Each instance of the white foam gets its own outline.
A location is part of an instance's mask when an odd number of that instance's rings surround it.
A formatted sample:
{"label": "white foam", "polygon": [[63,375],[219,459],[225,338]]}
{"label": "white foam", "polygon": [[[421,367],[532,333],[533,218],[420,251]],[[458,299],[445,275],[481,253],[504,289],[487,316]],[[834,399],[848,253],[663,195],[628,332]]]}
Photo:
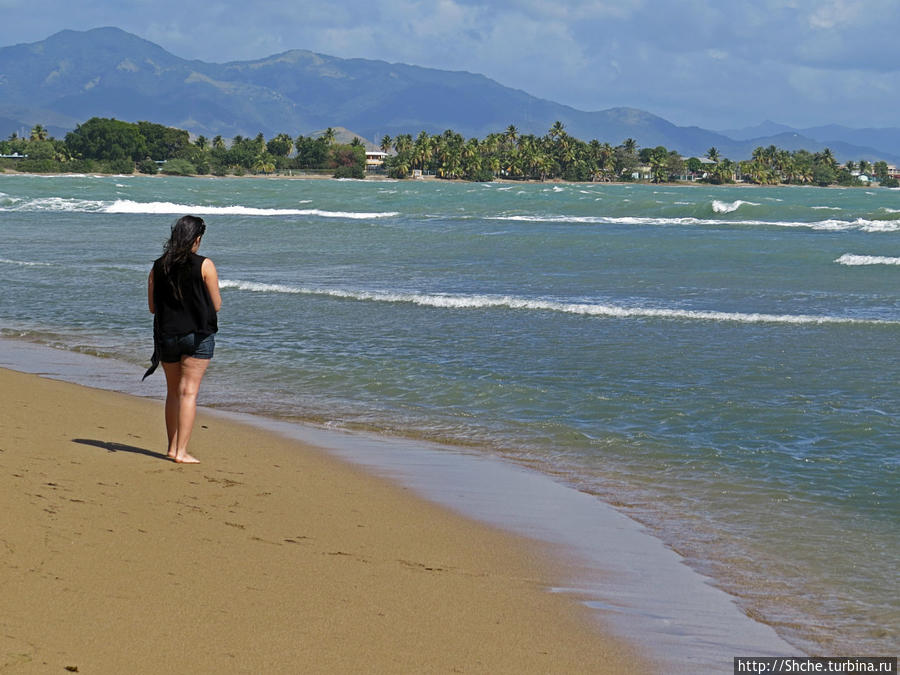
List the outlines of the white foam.
{"label": "white foam", "polygon": [[[0,211],[52,211],[75,212],[98,212],[114,214],[163,214],[174,215],[188,213],[208,215],[286,216],[291,215],[349,219],[374,219],[397,216],[399,212],[354,212],[313,209],[260,208],[237,205],[231,206],[217,206],[163,202],[138,202],[131,200],[100,201],[55,197],[46,197],[0,207]],[[301,200],[300,204],[310,203],[310,200]]]}
{"label": "white foam", "polygon": [[823,210],[840,211],[843,209],[839,207],[827,206],[811,206],[813,207],[809,207],[813,210]]}
{"label": "white foam", "polygon": [[847,253],[833,261],[842,265],[853,266],[880,265],[900,265],[900,257],[872,256],[851,254]]}
{"label": "white foam", "polygon": [[738,200],[729,203],[718,200],[713,200],[712,205],[713,211],[717,213],[730,213],[736,211],[743,205],[759,206],[761,204],[742,200]]}
{"label": "white foam", "polygon": [[547,299],[475,294],[435,294],[386,291],[374,291],[339,289],[327,289],[236,280],[221,280],[220,288],[255,292],[315,295],[362,301],[397,303],[409,303],[427,307],[458,310],[487,309],[497,309],[556,312],[586,316],[614,318],[653,318],[677,320],[721,321],[748,323],[817,324],[895,324],[900,322],[893,321],[822,315],[796,315],[730,312],[646,307],[630,307],[588,302],[569,302]]}
{"label": "white foam", "polygon": [[621,217],[548,215],[548,216],[517,215],[487,217],[488,220],[499,220],[533,222],[591,224],[661,225],[711,225],[807,228],[818,230],[836,231],[891,232],[900,231],[900,220],[869,220],[860,218],[853,221],[834,219],[808,222],[798,221],[735,220],[707,219],[692,217],[671,217],[667,218],[630,216]]}
{"label": "white foam", "polygon": [[28,200],[19,200],[4,207],[0,207],[0,211],[40,211],[63,212],[101,212],[108,202],[57,197],[48,197]]}
{"label": "white foam", "polygon": [[146,203],[127,200],[117,200],[103,210],[108,213],[161,214],[173,214],[192,213],[204,215],[238,215],[261,216],[284,216],[289,215],[312,216],[351,219],[368,219],[390,217],[396,216],[399,212],[359,212],[329,211],[318,209],[294,209],[249,207],[237,205],[231,206],[187,205],[168,202],[152,202]]}

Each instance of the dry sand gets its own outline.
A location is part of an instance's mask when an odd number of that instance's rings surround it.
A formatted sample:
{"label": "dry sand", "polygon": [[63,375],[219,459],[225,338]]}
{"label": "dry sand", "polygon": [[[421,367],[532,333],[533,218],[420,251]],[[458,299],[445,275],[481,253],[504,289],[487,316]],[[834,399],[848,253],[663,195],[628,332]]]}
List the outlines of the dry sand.
{"label": "dry sand", "polygon": [[204,463],[186,467],[166,461],[162,403],[0,369],[0,672],[211,673],[642,673],[654,670],[631,646],[602,633],[596,618],[573,598],[548,592],[563,572],[541,546],[467,520],[308,446],[200,411],[190,449]]}

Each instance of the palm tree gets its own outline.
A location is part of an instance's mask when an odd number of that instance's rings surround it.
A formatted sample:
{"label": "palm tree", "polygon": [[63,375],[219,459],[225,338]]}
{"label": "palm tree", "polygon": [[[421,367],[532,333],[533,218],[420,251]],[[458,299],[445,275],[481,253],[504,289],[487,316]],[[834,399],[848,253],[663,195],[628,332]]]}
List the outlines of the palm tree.
{"label": "palm tree", "polygon": [[720,156],[719,151],[714,147],[710,147],[706,154],[707,158],[718,164]]}
{"label": "palm tree", "polygon": [[336,136],[335,131],[332,127],[328,127],[324,132],[322,136],[325,140],[328,145],[333,144]]}
{"label": "palm tree", "polygon": [[267,155],[262,155],[256,158],[253,169],[257,173],[262,173],[266,175],[271,172],[275,172],[275,165]]}
{"label": "palm tree", "polygon": [[30,135],[30,140],[35,141],[42,141],[47,140],[48,136],[47,130],[41,125],[37,123],[32,129]]}
{"label": "palm tree", "polygon": [[477,138],[470,138],[463,147],[461,169],[465,174],[470,175],[477,173],[481,166],[481,159],[480,144]]}
{"label": "palm tree", "polygon": [[431,159],[433,151],[433,146],[431,137],[423,129],[418,136],[413,146],[413,151],[414,163],[418,163],[421,170],[424,171],[426,167],[426,163]]}
{"label": "palm tree", "polygon": [[407,152],[411,149],[413,140],[411,134],[402,134],[395,137],[393,140],[395,152],[399,155]]}
{"label": "palm tree", "polygon": [[834,157],[832,151],[827,146],[822,152],[817,154],[821,159],[822,162],[826,164],[831,168],[836,170],[838,167],[837,161]]}
{"label": "palm tree", "polygon": [[393,142],[390,135],[384,135],[381,140],[380,147],[381,151],[385,153],[389,153]]}
{"label": "palm tree", "polygon": [[216,135],[212,141],[212,145],[213,149],[218,150],[225,150],[225,145],[223,137],[220,135]]}
{"label": "palm tree", "polygon": [[206,148],[208,144],[208,140],[205,136],[201,135],[197,137],[196,146],[202,150]]}
{"label": "palm tree", "polygon": [[564,124],[558,120],[554,122],[549,131],[549,135],[551,139],[556,140],[560,138],[566,134]]}

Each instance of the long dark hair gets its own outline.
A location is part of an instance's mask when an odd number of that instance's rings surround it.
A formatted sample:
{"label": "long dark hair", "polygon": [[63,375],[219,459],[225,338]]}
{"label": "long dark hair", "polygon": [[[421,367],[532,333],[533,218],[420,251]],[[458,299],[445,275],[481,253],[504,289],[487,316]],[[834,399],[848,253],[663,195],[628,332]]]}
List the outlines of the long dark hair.
{"label": "long dark hair", "polygon": [[194,242],[205,233],[206,225],[202,218],[195,216],[187,215],[180,218],[172,225],[170,237],[164,246],[164,250],[161,260],[162,268],[176,298],[182,299],[181,282],[190,269],[188,265]]}

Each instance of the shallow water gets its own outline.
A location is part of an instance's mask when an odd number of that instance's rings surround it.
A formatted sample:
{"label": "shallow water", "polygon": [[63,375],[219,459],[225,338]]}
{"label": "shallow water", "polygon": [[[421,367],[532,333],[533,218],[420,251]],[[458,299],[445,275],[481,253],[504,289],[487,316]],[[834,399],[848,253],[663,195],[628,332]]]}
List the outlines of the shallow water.
{"label": "shallow water", "polygon": [[896,608],[898,398],[894,386],[900,319],[896,285],[900,255],[900,191],[878,190],[385,182],[0,176],[0,328],[2,334],[142,364],[152,351],[145,295],[146,274],[177,214],[203,214],[210,226],[202,248],[219,266],[224,300],[216,357],[204,394],[207,403],[236,410],[447,443],[511,458],[621,507],[736,597],[744,609],[807,652],[873,654],[894,652],[900,619]]}

